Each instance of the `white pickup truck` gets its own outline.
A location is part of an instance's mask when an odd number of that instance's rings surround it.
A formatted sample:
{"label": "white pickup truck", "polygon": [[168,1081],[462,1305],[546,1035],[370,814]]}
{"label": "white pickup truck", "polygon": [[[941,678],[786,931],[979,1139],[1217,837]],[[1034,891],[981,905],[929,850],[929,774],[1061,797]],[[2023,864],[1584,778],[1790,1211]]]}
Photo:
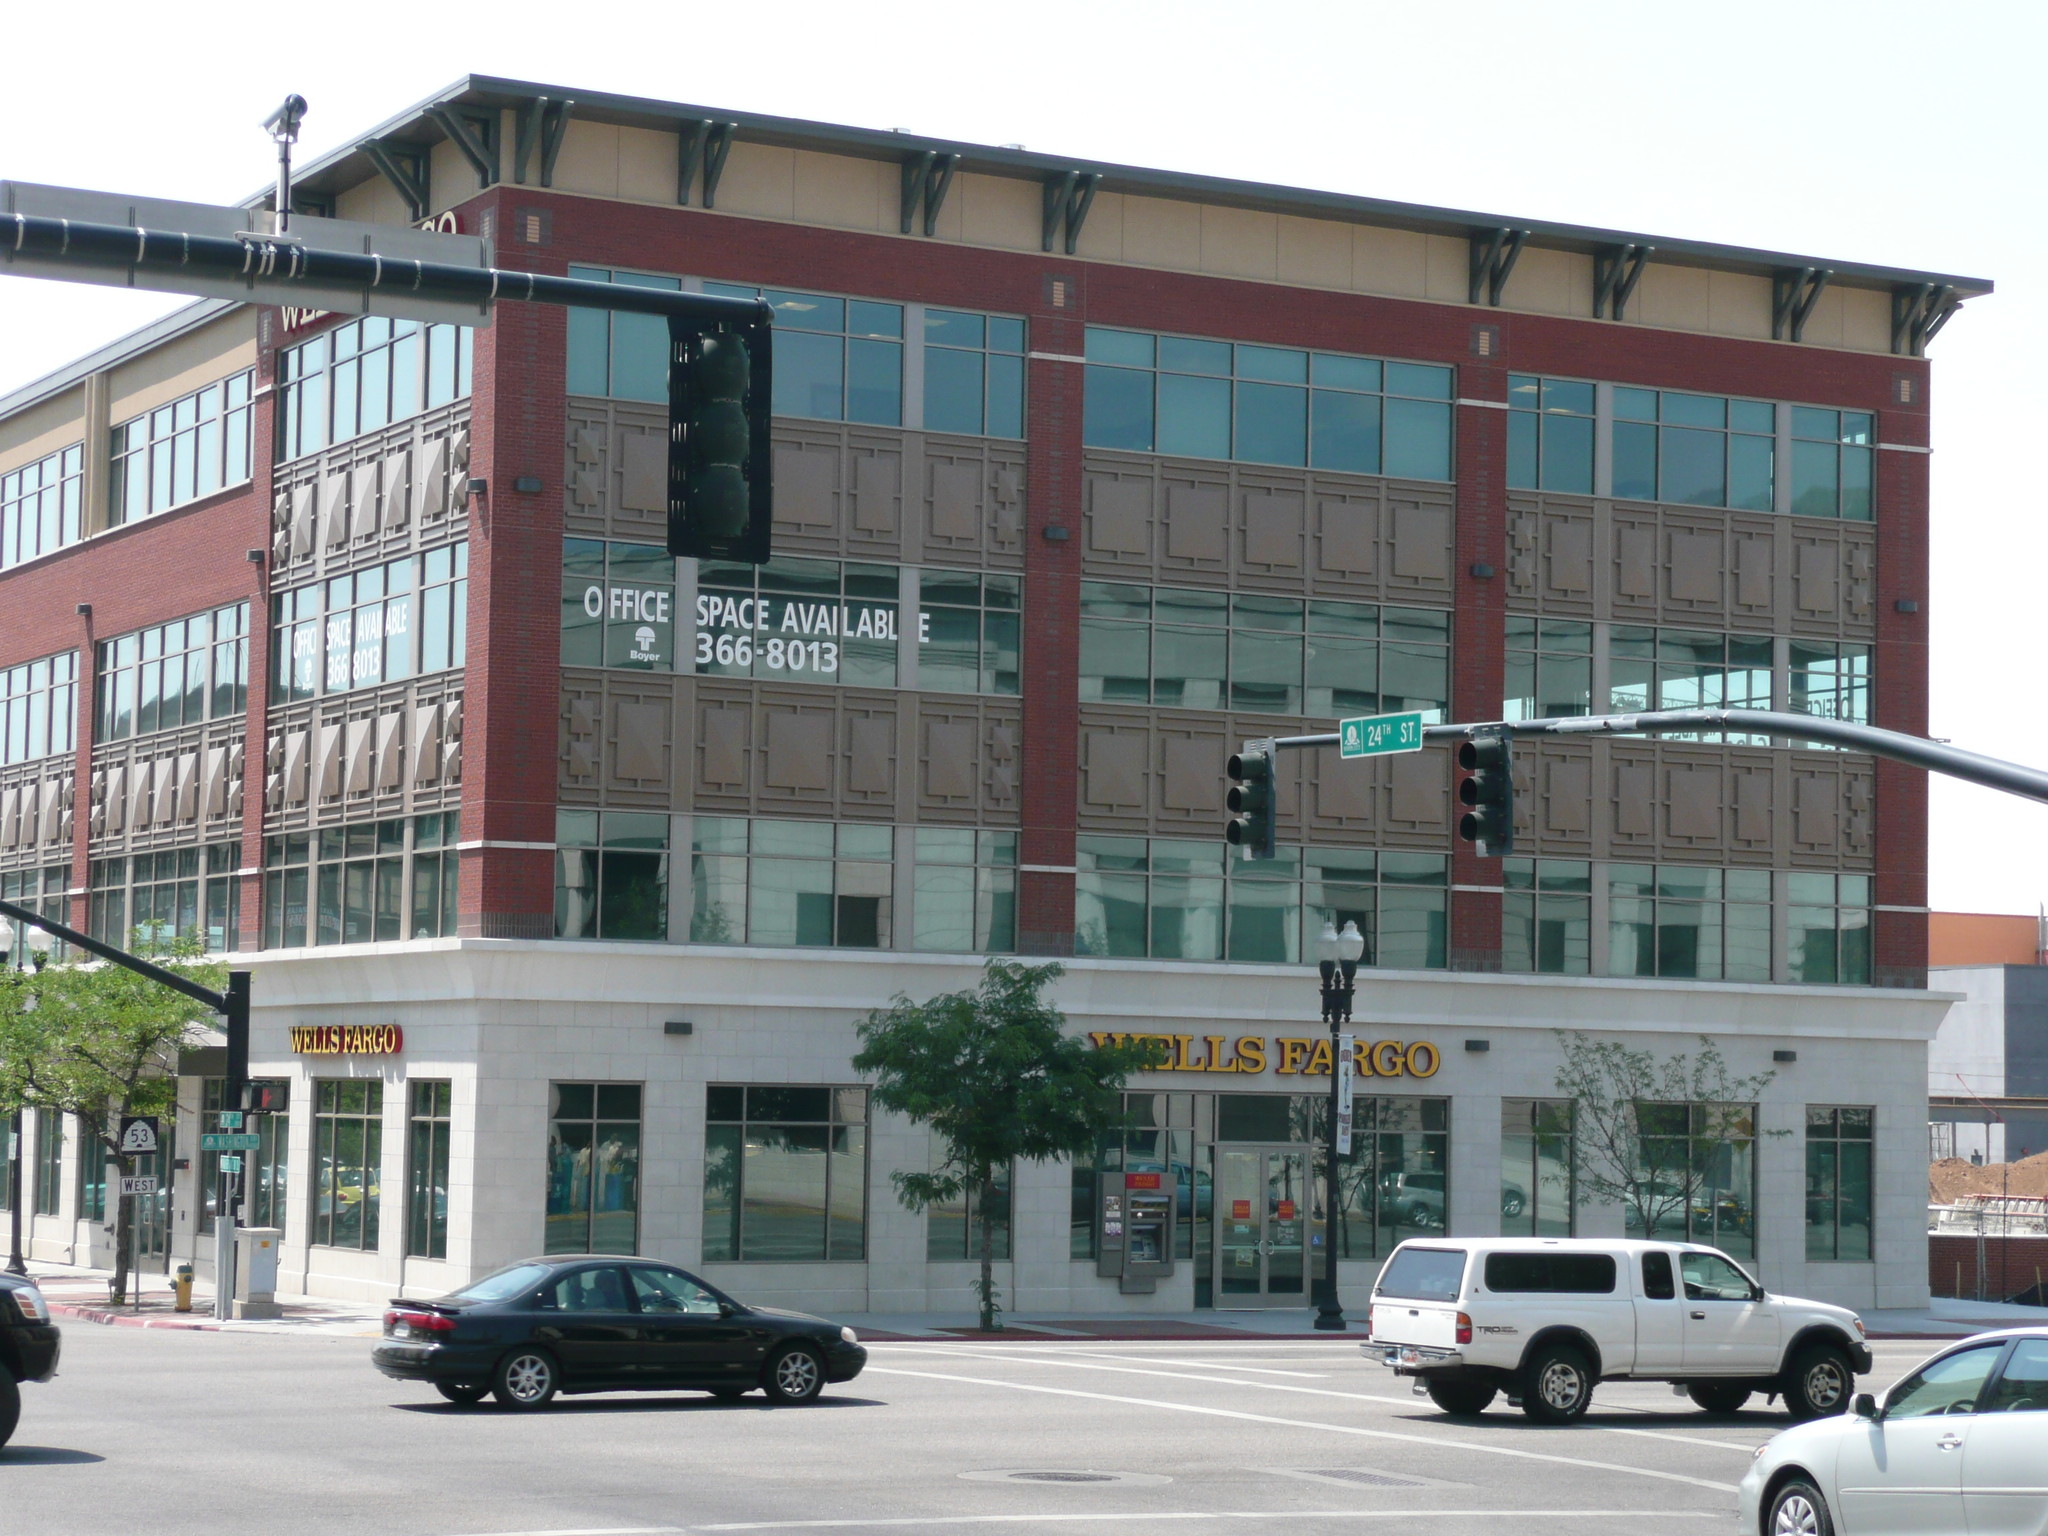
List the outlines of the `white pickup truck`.
{"label": "white pickup truck", "polygon": [[1803,1419],[1846,1410],[1856,1376],[1873,1365],[1860,1318],[1844,1307],[1769,1294],[1732,1260],[1716,1250],[1682,1242],[1581,1239],[1438,1238],[1406,1241],[1391,1254],[1375,1285],[1363,1353],[1418,1384],[1448,1414],[1477,1415],[1502,1391],[1538,1422],[1569,1423],[1584,1414],[1598,1380],[1668,1381],[1710,1413],[1734,1413],[1757,1391],[1782,1396],[1792,1417]]}

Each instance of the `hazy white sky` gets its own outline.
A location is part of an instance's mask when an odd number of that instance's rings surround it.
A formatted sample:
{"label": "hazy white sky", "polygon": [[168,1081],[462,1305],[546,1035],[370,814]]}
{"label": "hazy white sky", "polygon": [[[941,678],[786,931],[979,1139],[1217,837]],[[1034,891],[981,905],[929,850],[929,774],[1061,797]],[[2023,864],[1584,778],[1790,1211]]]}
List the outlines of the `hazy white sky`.
{"label": "hazy white sky", "polygon": [[[85,7],[22,5],[10,10],[8,92],[0,117],[0,176],[218,203],[239,200],[271,177],[271,150],[259,122],[289,90],[310,98],[301,156],[320,154],[467,72],[1058,151],[1109,160],[1993,278],[2000,291],[1967,307],[1933,345],[1933,731],[1962,745],[2048,768],[2048,712],[2013,682],[2042,676],[2034,652],[2048,553],[2038,452],[2048,398],[2040,362],[2048,336],[2048,224],[2039,193],[2044,143],[2037,68],[2048,40],[2048,7],[2009,0],[1943,13],[1921,4],[1634,0],[1438,4],[1096,0],[1086,6],[755,0],[743,6],[415,4],[399,14],[294,7],[250,13],[116,1]],[[2048,896],[2048,807],[1934,781],[1931,902],[1942,909],[2031,912]],[[0,393],[175,307],[176,299],[8,278],[0,282]]]}

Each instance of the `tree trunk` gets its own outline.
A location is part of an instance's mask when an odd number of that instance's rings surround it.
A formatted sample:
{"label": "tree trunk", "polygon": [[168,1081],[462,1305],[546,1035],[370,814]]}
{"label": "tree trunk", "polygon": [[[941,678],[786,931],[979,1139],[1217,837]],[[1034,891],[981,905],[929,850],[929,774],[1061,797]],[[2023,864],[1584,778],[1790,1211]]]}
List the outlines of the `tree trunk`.
{"label": "tree trunk", "polygon": [[980,1231],[980,1329],[985,1332],[996,1331],[992,1252],[993,1226],[992,1209],[996,1191],[993,1177],[984,1177],[980,1187],[979,1227]]}

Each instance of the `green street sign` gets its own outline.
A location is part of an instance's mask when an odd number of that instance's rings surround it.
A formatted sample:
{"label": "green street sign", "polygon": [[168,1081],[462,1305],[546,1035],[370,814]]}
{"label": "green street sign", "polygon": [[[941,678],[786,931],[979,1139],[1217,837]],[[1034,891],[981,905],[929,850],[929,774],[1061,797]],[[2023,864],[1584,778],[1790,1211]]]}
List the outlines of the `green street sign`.
{"label": "green street sign", "polygon": [[242,1129],[244,1112],[240,1110],[222,1110],[217,1112],[217,1117],[221,1129],[225,1131],[238,1131]]}
{"label": "green street sign", "polygon": [[1424,747],[1422,713],[1412,711],[1378,716],[1346,719],[1340,722],[1340,757],[1347,759],[1416,751]]}
{"label": "green street sign", "polygon": [[219,1165],[220,1171],[228,1173],[241,1173],[243,1160],[238,1154],[226,1154],[219,1157]]}
{"label": "green street sign", "polygon": [[236,1152],[257,1150],[260,1145],[260,1138],[257,1134],[208,1133],[201,1135],[201,1151],[206,1152]]}

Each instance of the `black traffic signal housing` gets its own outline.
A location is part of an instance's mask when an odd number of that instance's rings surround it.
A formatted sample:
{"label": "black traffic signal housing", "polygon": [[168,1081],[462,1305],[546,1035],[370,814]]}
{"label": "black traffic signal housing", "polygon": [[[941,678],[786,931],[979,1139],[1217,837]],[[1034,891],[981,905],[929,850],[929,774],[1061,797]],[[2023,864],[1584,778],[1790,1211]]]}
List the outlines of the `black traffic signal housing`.
{"label": "black traffic signal housing", "polygon": [[1475,852],[1482,857],[1503,857],[1513,853],[1514,807],[1510,740],[1505,734],[1482,734],[1467,739],[1458,748],[1458,763],[1466,775],[1459,787],[1460,803],[1470,808],[1460,819],[1460,837],[1475,845]]}
{"label": "black traffic signal housing", "polygon": [[1227,842],[1245,850],[1245,857],[1258,861],[1276,858],[1276,790],[1274,778],[1275,753],[1270,747],[1247,745],[1242,751],[1228,758],[1227,776],[1234,781],[1226,796],[1226,805],[1232,816],[1225,829]]}
{"label": "black traffic signal housing", "polygon": [[667,550],[671,555],[765,563],[770,557],[773,504],[771,477],[772,328],[765,302],[756,318],[732,321],[706,321],[673,315],[669,317],[670,352]]}

